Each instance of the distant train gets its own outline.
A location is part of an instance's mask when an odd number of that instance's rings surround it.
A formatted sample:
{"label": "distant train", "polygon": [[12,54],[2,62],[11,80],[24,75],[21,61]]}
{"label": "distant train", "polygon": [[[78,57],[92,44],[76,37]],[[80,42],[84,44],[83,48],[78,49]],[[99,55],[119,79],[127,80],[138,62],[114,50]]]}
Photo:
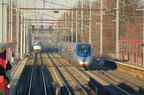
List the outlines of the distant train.
{"label": "distant train", "polygon": [[90,66],[93,60],[93,49],[91,44],[84,43],[80,43],[64,42],[60,42],[58,45],[59,52],[61,55],[62,56],[66,59],[72,64],[78,67],[78,68],[83,67],[85,68],[83,69],[89,69]]}
{"label": "distant train", "polygon": [[40,41],[36,41],[33,46],[33,51],[36,52],[41,52],[42,47],[42,43]]}

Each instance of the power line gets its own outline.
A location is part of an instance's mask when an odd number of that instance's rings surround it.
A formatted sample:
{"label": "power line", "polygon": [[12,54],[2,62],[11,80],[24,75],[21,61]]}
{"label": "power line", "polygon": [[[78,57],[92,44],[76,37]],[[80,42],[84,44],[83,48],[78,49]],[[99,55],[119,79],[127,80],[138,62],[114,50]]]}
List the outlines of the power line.
{"label": "power line", "polygon": [[45,2],[49,3],[60,6],[69,8],[73,8],[72,7],[63,5],[64,4],[60,4],[48,1],[45,0]]}

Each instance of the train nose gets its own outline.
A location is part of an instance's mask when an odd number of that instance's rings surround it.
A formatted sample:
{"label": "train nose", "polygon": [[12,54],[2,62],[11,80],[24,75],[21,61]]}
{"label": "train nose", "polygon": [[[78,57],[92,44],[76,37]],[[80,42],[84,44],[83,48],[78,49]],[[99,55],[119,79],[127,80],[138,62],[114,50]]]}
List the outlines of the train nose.
{"label": "train nose", "polygon": [[81,63],[77,65],[81,66],[90,66],[90,63],[79,62]]}
{"label": "train nose", "polygon": [[79,56],[78,61],[80,64],[89,64],[93,61],[93,57],[82,57],[84,58],[80,57]]}

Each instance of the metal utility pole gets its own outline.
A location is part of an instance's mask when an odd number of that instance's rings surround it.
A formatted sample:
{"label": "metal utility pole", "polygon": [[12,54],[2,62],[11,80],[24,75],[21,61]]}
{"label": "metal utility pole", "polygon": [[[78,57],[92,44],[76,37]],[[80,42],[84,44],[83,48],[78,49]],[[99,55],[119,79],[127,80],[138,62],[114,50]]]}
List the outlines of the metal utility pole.
{"label": "metal utility pole", "polygon": [[23,59],[23,50],[22,52],[23,48],[23,45],[22,47],[23,43],[23,24],[21,23],[20,27],[21,27],[20,40],[20,59]]}
{"label": "metal utility pole", "polygon": [[[0,15],[0,43],[2,43],[2,36],[3,38],[2,31],[2,23],[3,25],[2,18],[4,16]],[[0,0],[0,14],[2,14],[2,0]]]}
{"label": "metal utility pole", "polygon": [[0,0],[0,15],[1,13],[0,18],[0,43],[5,43],[6,41],[7,25],[7,1],[5,0]]}
{"label": "metal utility pole", "polygon": [[83,4],[83,0],[81,0],[81,10],[82,8],[81,13],[81,41],[83,44],[83,30],[84,32],[83,25],[83,6],[84,8]]}
{"label": "metal utility pole", "polygon": [[[20,59],[23,59],[24,56],[23,55],[25,52],[25,21],[24,19],[22,24],[21,22],[21,27],[20,40]],[[21,15],[22,13],[21,18],[25,19],[25,11],[23,11],[25,10],[21,11]],[[23,1],[22,4],[23,2],[23,7],[25,7],[25,1],[23,0]]]}
{"label": "metal utility pole", "polygon": [[70,41],[70,37],[69,37],[71,34],[71,32],[70,34],[69,36],[69,31],[70,33],[71,31],[70,30],[67,26],[68,24],[67,20],[71,17],[69,17],[70,13],[71,12],[67,10],[66,13],[65,17],[66,21],[65,19],[66,24],[65,22],[65,28],[67,32],[67,38],[69,43]]}
{"label": "metal utility pole", "polygon": [[[26,49],[27,50],[25,50],[27,54],[30,52],[30,48],[31,46],[30,42],[31,40],[30,36],[31,34],[29,30],[30,26],[31,26],[29,21],[26,21],[26,25],[25,23],[26,27],[26,34],[25,32],[26,37],[25,42],[26,40],[26,47],[25,45]],[[30,7],[30,1],[28,0],[26,0],[26,7]],[[24,11],[27,13],[25,14],[29,14],[29,11]],[[28,18],[28,16],[30,15],[26,15],[26,18]]]}
{"label": "metal utility pole", "polygon": [[12,28],[13,24],[12,21],[13,23],[12,19],[13,21],[12,17],[13,11],[12,12],[13,7],[12,4],[12,0],[10,0],[9,3],[9,15],[10,13],[9,18],[9,34],[10,42],[12,42],[12,37],[13,29]]}
{"label": "metal utility pole", "polygon": [[115,5],[117,5],[116,12],[116,60],[120,59],[118,57],[119,42],[119,0],[117,0],[117,4]]}
{"label": "metal utility pole", "polygon": [[[9,39],[10,37],[9,42],[13,42],[12,41],[13,27],[12,29],[13,25],[13,20],[12,22],[13,18],[12,20],[13,12],[12,0],[10,0],[9,3]],[[12,57],[12,46],[9,50],[9,59],[7,59],[11,62],[13,62]]]}
{"label": "metal utility pole", "polygon": [[74,24],[73,19],[73,11],[72,9],[72,13],[71,17],[72,21],[71,32],[71,42],[73,42],[73,30],[74,32],[73,26],[73,22]]}
{"label": "metal utility pole", "polygon": [[28,54],[29,53],[29,49],[30,45],[29,42],[31,40],[29,36],[30,35],[28,25],[29,27],[29,23],[27,21],[26,26],[26,32],[27,30],[26,35],[26,53]]}
{"label": "metal utility pole", "polygon": [[64,32],[64,41],[67,41],[66,36],[66,32],[65,28],[66,22],[65,18],[65,14],[64,12],[63,21],[64,19],[63,25],[64,23],[63,27],[64,26],[63,28]]}
{"label": "metal utility pole", "polygon": [[[143,11],[143,44],[144,42],[144,8],[142,9]],[[144,66],[144,45],[143,48],[143,61],[142,65]]]}
{"label": "metal utility pole", "polygon": [[[24,20],[23,29],[23,54],[27,53],[26,52],[26,22]],[[25,17],[25,12],[24,14],[24,19]]]}
{"label": "metal utility pole", "polygon": [[91,45],[91,31],[92,25],[91,27],[92,20],[92,16],[91,18],[92,14],[91,8],[92,10],[91,6],[92,8],[91,4],[91,0],[89,0],[90,5],[89,6],[90,11],[89,12],[89,42]]}
{"label": "metal utility pole", "polygon": [[16,50],[16,58],[19,59],[19,0],[17,0],[17,4],[16,13],[16,37],[17,41]]}
{"label": "metal utility pole", "polygon": [[[76,43],[77,41],[78,37],[77,39],[78,36],[77,25],[78,27],[77,22],[77,17],[78,11],[76,10]],[[77,10],[78,6],[78,0],[77,1],[76,8]]]}
{"label": "metal utility pole", "polygon": [[[23,54],[27,53],[26,52],[26,23],[28,23],[24,20],[23,25],[24,26],[23,29]],[[28,11],[24,10],[23,13],[24,19],[26,18],[26,12]],[[24,0],[24,7],[27,7],[27,0]]]}
{"label": "metal utility pole", "polygon": [[100,17],[100,62],[103,62],[103,0],[101,0],[101,4]]}

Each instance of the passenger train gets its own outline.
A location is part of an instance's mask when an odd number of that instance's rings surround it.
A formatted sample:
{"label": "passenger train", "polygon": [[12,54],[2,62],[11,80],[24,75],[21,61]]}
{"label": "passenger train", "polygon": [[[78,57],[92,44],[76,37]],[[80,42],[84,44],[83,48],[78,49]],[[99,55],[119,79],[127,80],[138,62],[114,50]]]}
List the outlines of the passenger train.
{"label": "passenger train", "polygon": [[81,43],[65,42],[60,42],[58,45],[59,52],[61,55],[62,56],[66,59],[72,64],[78,67],[78,68],[83,67],[85,68],[83,69],[89,69],[90,66],[93,60],[93,49],[91,44],[85,43]]}
{"label": "passenger train", "polygon": [[42,47],[42,43],[40,41],[36,41],[33,46],[33,51],[36,52],[41,52]]}

